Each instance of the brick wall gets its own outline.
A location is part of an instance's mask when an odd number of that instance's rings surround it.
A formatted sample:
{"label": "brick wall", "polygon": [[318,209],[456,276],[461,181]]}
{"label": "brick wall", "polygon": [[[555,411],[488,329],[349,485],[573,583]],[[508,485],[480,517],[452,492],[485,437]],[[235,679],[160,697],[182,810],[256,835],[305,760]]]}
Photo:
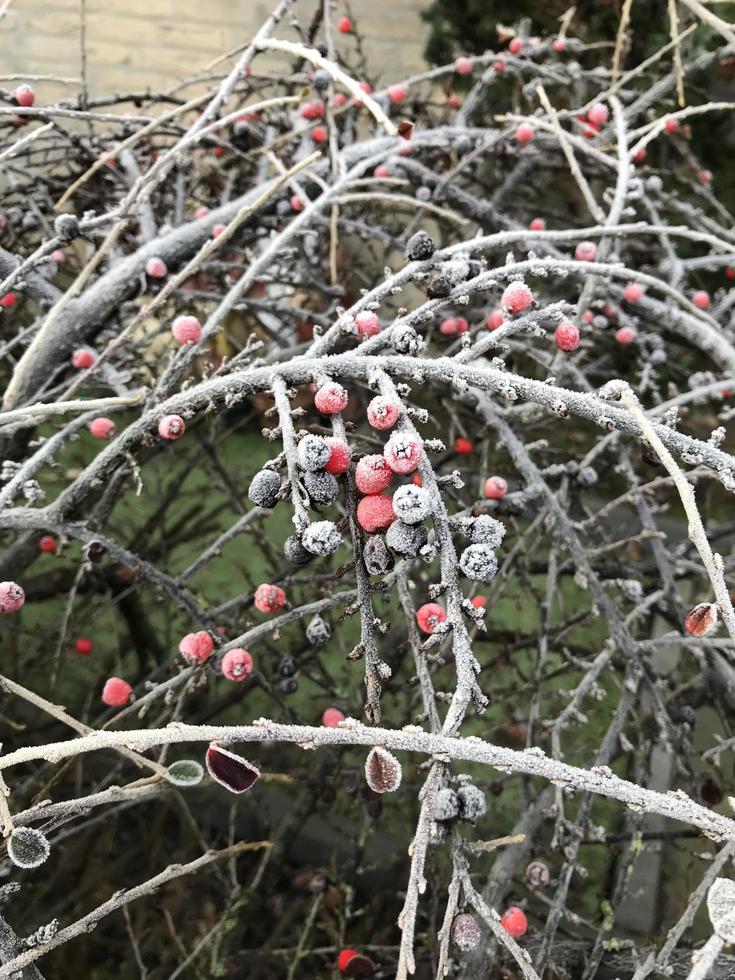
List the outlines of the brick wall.
{"label": "brick wall", "polygon": [[[215,57],[247,40],[270,12],[275,3],[262,0],[87,0],[86,34],[87,70],[90,90],[93,94],[165,88],[204,69]],[[0,74],[46,74],[78,78],[80,70],[80,0],[15,0],[0,23]],[[386,80],[403,77],[423,67],[422,52],[426,31],[418,13],[429,0],[353,0],[352,11],[366,40],[365,48],[373,70]],[[294,5],[305,23],[311,18],[315,0],[301,0]],[[59,94],[56,85],[37,83],[35,88],[47,99]],[[294,38],[294,33],[281,25],[280,36]],[[355,43],[338,35],[340,47]]]}

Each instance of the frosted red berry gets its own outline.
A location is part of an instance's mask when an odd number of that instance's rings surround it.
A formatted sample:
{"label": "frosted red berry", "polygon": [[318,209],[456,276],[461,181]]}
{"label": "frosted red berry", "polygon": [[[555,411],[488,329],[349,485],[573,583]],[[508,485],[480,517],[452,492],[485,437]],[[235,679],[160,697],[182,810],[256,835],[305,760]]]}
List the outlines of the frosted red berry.
{"label": "frosted red berry", "polygon": [[508,49],[511,53],[515,55],[519,54],[523,51],[524,47],[524,40],[519,37],[513,37],[509,43]]}
{"label": "frosted red berry", "polygon": [[311,131],[310,135],[313,142],[318,143],[323,143],[327,142],[328,136],[326,128],[322,126],[317,126]]}
{"label": "frosted red berry", "polygon": [[152,257],[147,261],[145,269],[146,273],[149,277],[158,279],[165,278],[168,273],[168,269],[164,260],[159,257]]}
{"label": "frosted red berry", "polygon": [[522,123],[517,126],[515,133],[515,138],[518,143],[522,144],[526,144],[532,141],[534,137],[534,129],[529,123]]}
{"label": "frosted red berry", "polygon": [[471,454],[474,450],[474,445],[470,440],[462,437],[457,437],[454,442],[454,452],[460,455],[466,455]]}
{"label": "frosted red berry", "polygon": [[322,414],[331,415],[340,413],[347,405],[349,396],[347,390],[340,384],[336,382],[330,381],[321,385],[317,391],[314,398],[314,403],[317,410]]}
{"label": "frosted red berry", "polygon": [[200,206],[195,212],[195,216],[197,219],[201,219],[205,217],[209,214],[209,208],[205,206]]}
{"label": "frosted red berry", "polygon": [[211,234],[211,238],[216,238],[220,237],[225,230],[226,226],[222,224],[216,224],[212,227]]}
{"label": "frosted red berry", "polygon": [[467,75],[472,73],[473,69],[473,65],[471,60],[464,56],[460,56],[455,59],[454,66],[455,72],[460,75]]}
{"label": "frosted red berry", "polygon": [[587,118],[589,122],[598,127],[604,126],[609,116],[609,111],[606,105],[603,103],[598,102],[591,106],[587,114]]}
{"label": "frosted red berry", "polygon": [[578,328],[573,324],[569,322],[562,322],[557,327],[554,334],[554,337],[557,348],[562,351],[569,352],[576,350],[579,346],[580,340],[580,333]]}
{"label": "frosted red berry", "polygon": [[666,120],[665,129],[668,133],[673,134],[679,133],[681,127],[678,119],[674,118],[670,118]]}
{"label": "frosted red berry", "polygon": [[185,422],[179,415],[171,414],[161,418],[158,424],[158,431],[161,438],[172,441],[179,439],[185,433]]}
{"label": "frosted red berry", "polygon": [[711,299],[709,293],[704,290],[700,290],[695,292],[692,298],[692,302],[698,309],[705,310],[709,308],[711,304]]}
{"label": "frosted red berry", "polygon": [[416,470],[421,458],[422,444],[420,439],[407,433],[394,433],[384,448],[383,455],[390,468],[396,473],[403,475],[409,474]]}
{"label": "frosted red berry", "polygon": [[448,100],[449,107],[455,110],[460,108],[462,104],[461,98],[455,94],[451,94]]}
{"label": "frosted red berry", "polygon": [[370,401],[367,407],[367,418],[370,425],[379,430],[386,430],[392,428],[396,423],[399,417],[400,412],[399,407],[395,402],[388,398],[383,396],[377,396]]}
{"label": "frosted red berry", "polygon": [[529,229],[533,231],[544,231],[546,227],[544,219],[540,218],[533,218],[529,225]]}
{"label": "frosted red berry", "polygon": [[443,606],[437,603],[431,602],[423,605],[416,611],[416,621],[420,629],[427,634],[432,634],[438,625],[446,621],[447,617],[447,613]]}
{"label": "frosted red berry", "polygon": [[202,335],[202,327],[198,318],[193,315],[182,315],[174,319],[171,330],[174,337],[180,344],[193,343],[198,343]]}
{"label": "frosted red berry", "polygon": [[221,666],[222,673],[225,678],[234,682],[242,682],[252,673],[253,667],[253,659],[249,651],[242,648],[233,648],[225,653],[222,659]]}
{"label": "frosted red berry", "polygon": [[353,29],[353,25],[351,20],[348,16],[344,16],[339,20],[338,25],[338,29],[340,33],[347,34],[351,33]]}
{"label": "frosted red berry", "polygon": [[316,101],[307,102],[302,105],[299,110],[299,113],[302,118],[312,121],[323,118],[325,114],[325,108],[324,103],[319,100],[314,100]]}
{"label": "frosted red berry", "polygon": [[522,909],[516,906],[510,906],[503,914],[500,921],[501,925],[509,934],[515,938],[521,938],[526,932],[528,927],[528,923],[526,915]]}
{"label": "frosted red berry", "polygon": [[391,484],[393,477],[393,472],[385,458],[381,455],[367,455],[358,461],[355,472],[355,482],[358,490],[365,494],[380,494]]}
{"label": "frosted red berry", "polygon": [[387,93],[390,100],[393,104],[399,104],[405,101],[408,96],[408,89],[403,84],[394,84],[387,89]]}
{"label": "frosted red berry", "polygon": [[552,48],[554,52],[558,54],[562,53],[566,50],[567,44],[566,39],[562,37],[557,37],[552,43]]}
{"label": "frosted red berry", "polygon": [[633,158],[636,163],[641,163],[646,160],[647,153],[645,148],[640,148],[634,153]]}
{"label": "frosted red berry", "polygon": [[486,608],[487,604],[487,600],[485,596],[479,595],[475,595],[471,600],[471,605],[475,608]]}
{"label": "frosted red berry", "polygon": [[363,530],[368,533],[375,533],[386,530],[397,519],[393,509],[392,500],[389,496],[382,494],[364,496],[358,503],[356,511],[357,520]]}
{"label": "frosted red berry", "polygon": [[364,311],[357,314],[355,318],[355,325],[358,333],[363,339],[380,333],[381,327],[379,318],[374,312],[368,311]]}
{"label": "frosted red berry", "polygon": [[79,637],[75,642],[74,646],[77,653],[84,656],[89,655],[92,651],[94,647],[94,643],[90,638],[84,637]]}
{"label": "frosted red berry", "polygon": [[25,593],[22,587],[13,581],[0,582],[0,614],[11,614],[19,611],[23,606],[25,602]]}
{"label": "frosted red berry", "polygon": [[484,486],[484,496],[488,499],[500,500],[508,492],[508,485],[505,479],[500,476],[494,475],[486,480]]}
{"label": "frosted red berry", "polygon": [[441,333],[446,336],[455,336],[466,332],[469,328],[468,321],[462,316],[445,318],[441,323],[439,328]]}
{"label": "frosted red berry", "polygon": [[517,314],[522,312],[531,307],[533,300],[533,296],[531,291],[528,286],[521,282],[512,282],[505,289],[501,297],[501,306],[504,313],[509,314]]}
{"label": "frosted red berry", "polygon": [[66,259],[65,253],[60,249],[56,249],[51,252],[50,257],[53,262],[57,265],[62,265],[65,263]]}
{"label": "frosted red berry", "polygon": [[94,437],[105,440],[109,440],[115,434],[116,428],[114,421],[105,417],[99,417],[92,420],[89,425],[89,431]]}
{"label": "frosted red berry", "polygon": [[185,635],[180,641],[178,649],[182,656],[192,665],[205,663],[213,653],[214,649],[214,642],[210,634],[203,630],[198,632]]}
{"label": "frosted red berry", "polygon": [[43,535],[38,542],[39,551],[50,554],[55,554],[57,550],[57,541],[52,535]]}
{"label": "frosted red berry", "polygon": [[340,108],[344,106],[347,102],[347,98],[345,94],[341,92],[336,92],[332,100],[332,106],[336,108]]}
{"label": "frosted red berry", "polygon": [[295,194],[290,199],[291,210],[296,213],[303,211],[305,206],[302,200],[299,196]]}
{"label": "frosted red berry", "polygon": [[614,335],[617,342],[622,345],[628,345],[633,343],[636,339],[637,335],[635,330],[631,327],[620,327]]}
{"label": "frosted red berry", "polygon": [[345,716],[341,710],[331,707],[324,711],[321,720],[324,727],[337,728],[341,722],[345,720]]}
{"label": "frosted red berry", "polygon": [[575,259],[578,261],[587,261],[591,262],[596,260],[597,254],[597,247],[595,243],[590,241],[585,240],[578,243],[575,249]]}
{"label": "frosted red berry", "polygon": [[130,703],[133,692],[131,685],[123,679],[116,677],[111,677],[105,683],[102,694],[102,700],[107,706],[114,707],[123,707]]}
{"label": "frosted red berry", "polygon": [[79,348],[73,352],[71,359],[72,366],[77,369],[81,370],[90,368],[94,365],[96,358],[95,352],[87,348]]}
{"label": "frosted red berry", "polygon": [[626,302],[633,304],[637,303],[642,299],[644,292],[643,288],[638,282],[630,282],[632,283],[627,283],[623,290],[623,297]]}
{"label": "frosted red berry", "polygon": [[381,164],[376,166],[373,172],[373,176],[377,178],[387,178],[392,174],[386,164]]}
{"label": "frosted red berry", "polygon": [[705,185],[711,183],[712,179],[712,172],[706,169],[700,169],[697,173],[697,178],[699,182]]}
{"label": "frosted red berry", "polygon": [[12,308],[16,305],[17,301],[17,297],[15,293],[11,291],[3,295],[0,299],[0,307],[7,309]]}
{"label": "frosted red berry", "polygon": [[335,475],[346,472],[349,468],[351,460],[351,453],[349,447],[344,441],[334,437],[326,437],[324,440],[330,449],[330,456],[324,466],[324,470],[328,473]]}
{"label": "frosted red berry", "polygon": [[490,330],[495,330],[502,326],[504,322],[503,312],[500,310],[494,310],[487,316],[487,328]]}
{"label": "frosted red berry", "polygon": [[35,94],[33,88],[28,84],[25,83],[18,86],[14,92],[14,97],[17,104],[22,107],[32,107],[35,102]]}
{"label": "frosted red berry", "polygon": [[264,583],[258,586],[254,595],[254,605],[260,612],[269,613],[274,613],[283,608],[286,604],[286,595],[284,591],[281,587],[271,584]]}
{"label": "frosted red berry", "polygon": [[590,325],[593,323],[594,318],[594,314],[592,310],[586,310],[582,316],[582,319],[585,324]]}

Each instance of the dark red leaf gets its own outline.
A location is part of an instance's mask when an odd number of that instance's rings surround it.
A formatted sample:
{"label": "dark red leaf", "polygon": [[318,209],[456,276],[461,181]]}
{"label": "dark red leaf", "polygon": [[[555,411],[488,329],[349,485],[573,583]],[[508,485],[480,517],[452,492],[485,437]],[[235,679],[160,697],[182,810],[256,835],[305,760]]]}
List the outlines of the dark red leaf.
{"label": "dark red leaf", "polygon": [[363,955],[358,953],[351,957],[342,971],[343,975],[349,977],[367,976],[375,972],[376,967],[373,961]]}
{"label": "dark red leaf", "polygon": [[260,775],[259,769],[240,756],[217,745],[213,744],[208,747],[206,755],[206,767],[211,777],[230,791],[234,793],[242,793],[251,788]]}

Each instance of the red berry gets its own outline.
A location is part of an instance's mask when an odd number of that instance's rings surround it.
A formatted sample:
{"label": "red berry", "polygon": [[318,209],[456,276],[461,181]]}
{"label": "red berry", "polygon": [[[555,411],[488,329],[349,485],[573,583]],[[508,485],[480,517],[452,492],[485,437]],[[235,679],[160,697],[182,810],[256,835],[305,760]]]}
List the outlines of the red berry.
{"label": "red berry", "polygon": [[151,257],[146,264],[145,271],[149,277],[158,279],[166,277],[168,271],[166,263],[159,257]]}
{"label": "red berry", "polygon": [[8,614],[17,612],[21,609],[25,602],[25,593],[22,587],[13,581],[0,582],[0,614]]}
{"label": "red berry", "polygon": [[[372,94],[372,87],[370,83],[366,81],[360,81],[359,84],[359,88],[366,94]],[[363,107],[364,103],[361,99],[357,97],[353,99],[354,104],[358,107]]]}
{"label": "red berry", "polygon": [[505,479],[497,475],[493,475],[486,480],[484,486],[484,496],[489,499],[499,500],[508,492],[508,485]]}
{"label": "red berry", "polygon": [[455,59],[454,68],[456,73],[462,75],[467,75],[472,73],[473,69],[473,65],[471,60],[464,56],[460,56]]}
{"label": "red berry", "polygon": [[594,318],[594,314],[592,310],[586,310],[582,316],[582,319],[585,324],[590,325],[593,323]]}
{"label": "red berry", "polygon": [[325,107],[323,102],[316,100],[318,101],[306,102],[300,108],[299,113],[302,118],[313,121],[314,120],[323,118],[325,114]]}
{"label": "red berry", "polygon": [[32,107],[35,102],[35,94],[33,88],[29,85],[24,83],[20,85],[15,89],[14,96],[17,104],[22,107]]}
{"label": "red berry", "polygon": [[697,178],[699,182],[705,185],[709,184],[712,180],[712,172],[706,169],[700,169],[697,173]]}
{"label": "red berry", "polygon": [[380,494],[391,484],[393,477],[393,472],[384,457],[376,454],[363,457],[357,464],[355,472],[355,481],[357,488],[361,493],[370,494]]}
{"label": "red berry", "polygon": [[505,289],[501,297],[501,307],[504,313],[509,314],[515,314],[520,313],[529,308],[533,302],[533,296],[530,289],[523,282],[512,282]]}
{"label": "red berry", "polygon": [[647,153],[645,148],[639,148],[633,156],[634,161],[638,163],[642,163],[646,159]]}
{"label": "red berry", "polygon": [[414,473],[412,476],[412,483],[417,486],[423,486],[423,481],[418,473]]}
{"label": "red berry", "polygon": [[367,406],[367,417],[370,425],[374,428],[381,430],[386,430],[392,428],[398,420],[400,412],[399,407],[396,403],[383,396],[375,396]]}
{"label": "red berry", "polygon": [[487,600],[485,596],[478,595],[471,598],[471,605],[476,608],[486,608],[487,604]]}
{"label": "red berry", "polygon": [[458,95],[454,94],[449,97],[448,101],[449,107],[455,110],[460,108],[462,104],[462,101]]}
{"label": "red berry", "polygon": [[454,440],[454,452],[460,455],[466,455],[471,454],[474,450],[474,444],[468,439],[459,437]]}
{"label": "red berry", "polygon": [[580,241],[575,248],[575,259],[578,261],[586,261],[591,262],[596,260],[597,254],[597,247],[595,243],[590,241]]}
{"label": "red berry", "polygon": [[604,126],[608,119],[609,111],[606,105],[598,102],[592,105],[587,114],[588,121],[598,128]]}
{"label": "red berry", "polygon": [[332,106],[336,108],[340,108],[344,106],[347,102],[347,98],[345,94],[341,92],[336,92],[332,100]]}
{"label": "red berry", "polygon": [[463,317],[460,316],[448,318],[442,321],[439,328],[441,333],[446,336],[454,336],[466,332],[469,328],[468,321]]}
{"label": "red berry", "polygon": [[12,308],[16,305],[17,301],[17,297],[15,293],[11,291],[3,295],[0,299],[0,307],[5,308]]}
{"label": "red berry", "polygon": [[161,438],[168,440],[177,440],[185,433],[185,422],[180,416],[173,414],[161,418],[158,425],[158,431]]}
{"label": "red berry", "polygon": [[387,89],[387,93],[390,100],[393,104],[399,104],[405,101],[408,96],[408,90],[403,84],[394,84]]}
{"label": "red berry", "polygon": [[57,266],[65,264],[66,258],[65,253],[60,249],[56,249],[52,251],[50,257],[52,261],[54,261]]}
{"label": "red berry", "polygon": [[343,441],[335,437],[325,437],[325,441],[331,450],[331,454],[328,460],[324,466],[324,470],[329,473],[335,475],[346,472],[349,468],[351,459],[351,453],[347,444]]}
{"label": "red berry", "polygon": [[403,475],[409,474],[416,470],[421,458],[422,444],[420,439],[405,433],[394,433],[384,448],[383,455],[390,468],[396,473]]}
{"label": "red berry", "polygon": [[358,503],[356,511],[357,520],[363,530],[369,533],[375,533],[386,530],[396,519],[391,498],[383,494],[364,496]]}
{"label": "red berry", "polygon": [[291,197],[290,202],[291,207],[292,211],[298,213],[304,210],[305,205],[299,196],[295,194]]}
{"label": "red berry", "polygon": [[359,312],[355,317],[355,326],[360,337],[365,338],[379,334],[381,329],[379,317],[374,312],[368,311]]}
{"label": "red berry", "polygon": [[253,659],[249,651],[241,648],[233,648],[224,654],[221,664],[222,675],[229,680],[236,682],[242,682],[252,673],[253,667]]}
{"label": "red berry", "polygon": [[637,335],[635,330],[631,327],[620,327],[614,335],[617,342],[623,345],[629,345],[635,341]]}
{"label": "red berry", "polygon": [[432,634],[438,625],[447,619],[447,613],[443,606],[437,603],[431,602],[423,605],[416,611],[416,620],[419,627],[425,634]]}
{"label": "red berry", "polygon": [[509,934],[515,938],[520,938],[526,933],[528,926],[527,918],[523,910],[516,906],[511,906],[505,911],[500,920],[501,925]]}
{"label": "red berry", "polygon": [[322,384],[316,393],[314,399],[314,403],[317,410],[322,414],[331,415],[340,413],[347,405],[348,401],[348,392],[343,386],[336,382],[331,381]]}
{"label": "red berry", "polygon": [[205,206],[201,206],[195,211],[195,216],[197,219],[201,219],[205,217],[209,214],[209,208]]}
{"label": "red berry", "polygon": [[71,359],[72,366],[77,369],[85,369],[89,368],[95,363],[96,357],[96,353],[88,348],[79,348],[73,352]]}
{"label": "red berry", "polygon": [[504,74],[505,70],[505,63],[499,60],[494,62],[492,66],[496,73],[496,74],[500,75]]}
{"label": "red berry", "polygon": [[670,118],[666,120],[665,126],[665,130],[671,134],[675,134],[679,132],[681,127],[678,119],[674,118]]}
{"label": "red berry", "polygon": [[281,587],[274,585],[265,583],[258,586],[254,595],[254,602],[255,608],[264,613],[274,613],[283,608],[286,604],[286,595],[284,591]]}
{"label": "red berry", "polygon": [[490,330],[495,330],[502,326],[504,322],[502,310],[495,310],[490,313],[487,318],[487,328]]}
{"label": "red berry", "polygon": [[373,172],[373,176],[377,178],[384,178],[389,177],[391,173],[388,167],[384,164],[380,164],[375,168]]}
{"label": "red berry", "polygon": [[326,143],[328,138],[326,127],[318,126],[311,131],[310,135],[313,142],[318,143]]}
{"label": "red berry", "polygon": [[55,554],[57,550],[57,541],[52,535],[44,535],[39,539],[38,546],[40,551],[44,553]]}
{"label": "red berry", "polygon": [[340,722],[345,720],[345,715],[337,708],[332,707],[324,710],[322,717],[322,725],[326,727],[334,728],[338,727]]}
{"label": "red berry", "polygon": [[198,343],[202,335],[202,328],[199,319],[193,315],[182,315],[174,319],[171,329],[174,337],[180,344],[193,343]]}
{"label": "red berry", "polygon": [[576,350],[579,346],[580,340],[580,336],[579,329],[573,324],[569,322],[562,322],[557,326],[554,336],[556,345],[559,350],[568,352]]}
{"label": "red berry", "polygon": [[509,51],[513,54],[517,55],[523,50],[524,46],[524,40],[519,37],[514,37],[510,42],[508,46]]}
{"label": "red berry", "polygon": [[94,646],[94,644],[92,640],[86,637],[80,637],[75,642],[75,649],[78,654],[86,656],[90,654]]}
{"label": "red berry", "polygon": [[198,632],[185,635],[180,642],[178,649],[182,656],[191,664],[202,664],[206,662],[212,654],[214,650],[214,642],[210,634],[203,630]]}
{"label": "red berry", "polygon": [[338,29],[340,33],[347,34],[351,33],[353,30],[353,25],[351,20],[348,16],[343,16],[338,23]]}
{"label": "red berry", "polygon": [[115,423],[111,419],[104,417],[99,417],[92,420],[89,426],[89,431],[94,437],[105,440],[111,439],[115,433],[116,427]]}
{"label": "red berry", "polygon": [[534,131],[532,126],[527,123],[522,123],[518,125],[515,134],[515,138],[518,143],[525,144],[533,140],[534,136]]}
{"label": "red berry", "polygon": [[105,683],[102,694],[102,699],[105,704],[111,707],[124,707],[130,702],[133,692],[131,685],[123,679],[116,677],[111,677]]}
{"label": "red berry", "polygon": [[533,231],[544,231],[546,227],[544,219],[540,218],[534,218],[529,225],[529,229]]}
{"label": "red berry", "polygon": [[560,37],[554,40],[552,44],[552,48],[555,53],[563,53],[566,49],[567,45],[566,38]]}
{"label": "red berry", "polygon": [[695,292],[692,298],[693,305],[702,310],[705,310],[709,308],[711,304],[711,299],[709,293],[703,289]]}
{"label": "red berry", "polygon": [[623,297],[626,302],[633,304],[637,303],[642,299],[644,291],[642,286],[636,282],[632,282],[625,285],[623,292]]}
{"label": "red berry", "polygon": [[725,269],[725,274],[728,279],[735,279],[735,266],[732,266]]}
{"label": "red berry", "polygon": [[226,226],[222,224],[215,224],[212,229],[211,234],[211,238],[216,238],[220,237],[225,230]]}

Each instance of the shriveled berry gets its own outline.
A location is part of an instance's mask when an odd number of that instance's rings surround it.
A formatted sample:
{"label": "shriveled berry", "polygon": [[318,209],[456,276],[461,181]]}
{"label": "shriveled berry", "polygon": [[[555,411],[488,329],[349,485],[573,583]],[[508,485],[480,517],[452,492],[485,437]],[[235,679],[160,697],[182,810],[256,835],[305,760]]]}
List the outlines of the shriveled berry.
{"label": "shriveled berry", "polygon": [[79,236],[80,230],[77,218],[72,214],[59,214],[54,221],[54,229],[57,237],[66,242],[72,241]]}
{"label": "shriveled berry", "polygon": [[290,677],[284,679],[279,682],[279,689],[285,694],[295,694],[299,687],[299,683],[297,677]]}
{"label": "shriveled berry", "polygon": [[49,554],[55,554],[57,550],[57,541],[52,535],[43,535],[39,540],[38,545],[39,551]]}
{"label": "shriveled berry", "polygon": [[224,677],[233,682],[242,682],[252,673],[253,667],[253,659],[249,651],[242,648],[233,648],[225,653],[221,662],[221,670]]}
{"label": "shriveled berry", "polygon": [[25,593],[22,587],[13,581],[0,582],[0,614],[9,614],[17,612],[22,608],[25,602]]}
{"label": "shriveled berry", "polygon": [[452,939],[457,948],[463,952],[469,952],[477,947],[481,938],[481,929],[479,924],[473,916],[467,913],[464,913],[456,916],[452,925]]}
{"label": "shriveled berry", "polygon": [[107,706],[114,707],[125,707],[130,701],[133,694],[133,690],[130,684],[123,679],[116,677],[111,677],[105,683],[102,694],[102,700]]}
{"label": "shriveled berry", "polygon": [[72,366],[79,370],[87,369],[93,366],[96,360],[96,353],[92,350],[88,348],[79,348],[73,352],[71,359]]}
{"label": "shriveled berry", "polygon": [[[381,536],[372,536],[366,542],[363,551],[363,561],[368,574],[373,575],[382,575],[392,570],[395,564],[393,557],[386,545]],[[391,527],[398,522],[394,521]]]}
{"label": "shriveled berry", "polygon": [[550,882],[550,874],[548,866],[542,860],[534,860],[527,865],[525,873],[526,878],[533,887],[540,888],[546,887]]}
{"label": "shriveled berry", "polygon": [[203,664],[209,659],[214,650],[214,642],[211,635],[205,630],[185,635],[181,640],[179,644],[179,651],[184,658],[191,664]]}
{"label": "shriveled berry", "polygon": [[323,646],[328,642],[331,636],[331,629],[325,620],[320,615],[315,615],[310,621],[306,628],[306,637],[309,643],[314,646]]}
{"label": "shriveled berry", "polygon": [[376,396],[370,402],[367,407],[367,416],[369,423],[372,427],[380,430],[384,430],[392,428],[398,420],[400,412],[398,404],[389,398],[382,396]]}
{"label": "shriveled berry", "polygon": [[443,606],[437,603],[431,602],[423,605],[416,611],[416,620],[419,627],[425,634],[432,634],[438,625],[446,621],[447,617],[447,613]]}
{"label": "shriveled berry", "polygon": [[459,803],[456,792],[448,786],[438,791],[435,798],[434,809],[434,819],[438,821],[449,821],[455,819],[459,813]]}
{"label": "shriveled berry", "polygon": [[302,534],[301,541],[305,549],[312,554],[322,556],[327,556],[337,551],[341,544],[341,536],[335,524],[330,521],[321,521],[310,524]]}
{"label": "shriveled berry", "polygon": [[430,259],[435,252],[436,246],[434,241],[429,234],[422,230],[419,230],[410,238],[406,246],[406,256],[409,261],[424,261]]}
{"label": "shriveled berry", "polygon": [[316,472],[307,472],[304,477],[304,485],[311,501],[312,505],[319,506],[325,506],[333,502],[338,495],[339,487],[335,477],[326,471],[318,471]]}
{"label": "shriveled berry", "polygon": [[361,338],[367,338],[380,333],[381,329],[380,321],[377,315],[371,311],[362,311],[355,316],[355,325],[357,332]]}
{"label": "shriveled berry", "polygon": [[459,560],[459,568],[471,581],[489,582],[495,577],[498,567],[497,557],[492,549],[486,544],[470,544],[463,552]]}
{"label": "shriveled berry", "polygon": [[290,677],[296,674],[298,666],[294,658],[290,656],[283,656],[279,663],[279,672],[282,677]]}
{"label": "shriveled berry", "polygon": [[422,443],[419,438],[408,433],[399,432],[392,435],[384,448],[383,455],[390,468],[396,473],[403,475],[409,474],[416,470],[421,459]]}
{"label": "shriveled berry", "polygon": [[286,594],[282,588],[273,584],[261,583],[257,588],[254,594],[254,602],[255,608],[264,613],[274,613],[283,608],[286,604]]}
{"label": "shriveled berry", "polygon": [[428,541],[428,533],[426,528],[423,524],[409,525],[397,519],[389,528],[386,535],[386,544],[394,551],[407,557],[415,557]]}
{"label": "shriveled berry", "polygon": [[528,924],[526,915],[522,909],[516,906],[510,906],[502,915],[500,921],[501,926],[514,938],[520,938],[527,932]]}
{"label": "shriveled berry", "polygon": [[470,783],[466,783],[457,789],[457,795],[459,803],[459,815],[460,819],[468,821],[475,821],[483,816],[486,812],[486,803],[484,795],[478,787]]}
{"label": "shriveled berry", "polygon": [[471,531],[470,539],[473,544],[485,543],[492,548],[496,548],[500,546],[506,533],[506,528],[501,522],[489,515],[480,515],[474,520]]}
{"label": "shriveled berry", "polygon": [[583,240],[576,245],[575,252],[575,259],[578,261],[583,261],[592,262],[596,260],[597,254],[597,244],[591,241]]}
{"label": "shriveled berry", "polygon": [[348,392],[342,385],[336,382],[330,381],[321,385],[317,391],[314,398],[315,407],[320,413],[328,415],[337,414],[342,411],[347,406],[348,400]]}
{"label": "shriveled berry", "polygon": [[398,488],[393,497],[393,509],[397,517],[407,524],[416,524],[428,518],[432,511],[432,505],[430,493],[426,488],[415,486],[411,484]]}
{"label": "shriveled berry", "polygon": [[248,488],[248,497],[257,506],[265,508],[273,508],[277,502],[277,496],[280,491],[281,482],[279,476],[274,470],[264,469],[255,473]]}
{"label": "shriveled berry", "polygon": [[182,315],[174,319],[171,330],[174,337],[180,344],[193,343],[198,343],[202,335],[202,328],[199,319],[193,315]]}
{"label": "shriveled berry", "polygon": [[385,531],[396,519],[391,498],[384,494],[364,496],[358,503],[356,511],[357,520],[363,530],[369,533],[374,533]]}
{"label": "shriveled berry", "polygon": [[508,485],[505,479],[499,476],[495,475],[488,478],[485,482],[483,490],[484,496],[488,499],[500,500],[508,492]]}
{"label": "shriveled berry", "polygon": [[109,440],[114,436],[116,429],[116,425],[111,419],[104,417],[99,417],[92,420],[89,425],[89,431],[94,437],[105,440]]}
{"label": "shriveled berry", "polygon": [[321,721],[323,726],[333,728],[337,728],[341,722],[345,720],[345,716],[341,710],[331,707],[326,709],[323,713]]}
{"label": "shriveled berry", "polygon": [[330,456],[324,466],[326,472],[332,474],[340,474],[345,472],[350,468],[351,452],[348,445],[342,440],[336,437],[326,437],[324,441],[330,449]]}
{"label": "shriveled berry", "polygon": [[379,746],[374,746],[368,755],[365,765],[365,772],[368,785],[373,791],[381,794],[396,791],[400,786],[402,775],[401,765],[397,758],[387,750]]}
{"label": "shriveled berry", "polygon": [[312,561],[314,556],[304,548],[298,535],[292,534],[285,540],[283,550],[286,558],[293,566],[302,566],[307,564]]}
{"label": "shriveled berry", "polygon": [[531,290],[522,282],[516,281],[509,284],[504,291],[501,297],[501,308],[505,314],[514,315],[522,312],[531,307],[533,300],[533,296]]}
{"label": "shriveled berry", "polygon": [[38,867],[46,861],[50,854],[50,844],[46,836],[34,827],[20,826],[13,829],[7,842],[7,855],[14,866],[26,869],[30,869]]}
{"label": "shriveled berry", "polygon": [[554,334],[555,344],[560,351],[570,352],[578,349],[580,342],[580,333],[578,328],[571,322],[564,321],[557,326]]}
{"label": "shriveled berry", "polygon": [[74,644],[76,652],[84,656],[89,655],[93,649],[94,645],[93,641],[89,638],[85,637],[79,637]]}
{"label": "shriveled berry", "polygon": [[307,434],[299,443],[297,449],[298,462],[302,469],[309,471],[315,471],[324,468],[331,455],[331,450],[323,438],[313,434]]}
{"label": "shriveled berry", "polygon": [[180,416],[173,414],[161,418],[158,425],[158,431],[161,438],[172,441],[179,439],[185,433],[185,422]]}
{"label": "shriveled berry", "polygon": [[380,455],[368,455],[359,460],[355,470],[355,482],[358,490],[365,494],[377,494],[387,489],[393,478],[393,472],[384,457]]}

